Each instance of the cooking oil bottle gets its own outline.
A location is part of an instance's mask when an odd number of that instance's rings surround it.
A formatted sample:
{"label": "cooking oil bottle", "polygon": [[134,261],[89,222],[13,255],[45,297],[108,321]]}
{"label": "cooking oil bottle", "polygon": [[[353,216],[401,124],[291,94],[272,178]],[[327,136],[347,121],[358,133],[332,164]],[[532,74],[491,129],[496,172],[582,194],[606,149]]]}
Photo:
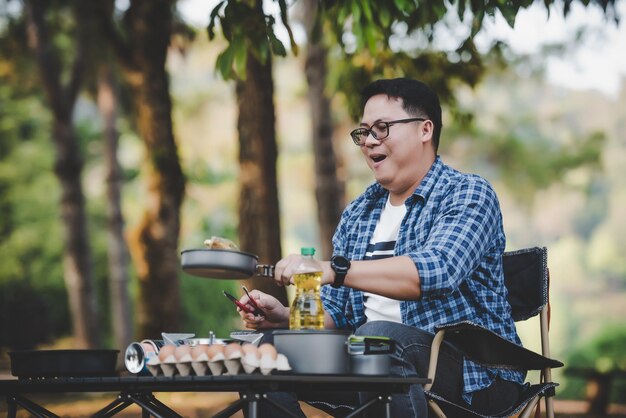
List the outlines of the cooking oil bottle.
{"label": "cooking oil bottle", "polygon": [[290,314],[289,327],[292,330],[309,329],[324,329],[324,313],[320,296],[321,281],[322,275],[322,268],[319,262],[314,259],[315,249],[309,247],[301,248],[302,262],[298,267],[293,277],[296,288],[295,297],[290,309]]}

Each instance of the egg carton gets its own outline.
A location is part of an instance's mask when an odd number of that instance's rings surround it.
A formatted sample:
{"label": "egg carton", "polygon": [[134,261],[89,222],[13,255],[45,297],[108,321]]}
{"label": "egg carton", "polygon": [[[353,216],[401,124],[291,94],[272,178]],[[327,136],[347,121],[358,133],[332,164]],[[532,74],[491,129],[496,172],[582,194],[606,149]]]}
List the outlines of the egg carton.
{"label": "egg carton", "polygon": [[234,342],[226,345],[219,344],[188,346],[190,345],[164,345],[160,350],[157,356],[152,357],[146,364],[149,372],[154,376],[163,375],[169,377],[176,375],[187,376],[194,375],[199,376],[212,375],[216,376],[225,375],[251,374],[257,372],[268,376],[273,370],[282,371],[287,371],[291,370],[288,360],[283,354],[277,353],[276,349],[272,344],[266,343],[257,346],[249,343],[241,344]]}

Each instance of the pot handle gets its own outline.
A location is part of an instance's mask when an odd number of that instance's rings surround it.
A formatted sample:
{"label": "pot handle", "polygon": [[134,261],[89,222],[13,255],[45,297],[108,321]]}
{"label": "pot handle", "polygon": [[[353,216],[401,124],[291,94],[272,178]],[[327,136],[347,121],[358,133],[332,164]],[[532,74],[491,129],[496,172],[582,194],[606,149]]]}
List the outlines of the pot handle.
{"label": "pot handle", "polygon": [[256,267],[256,274],[257,276],[274,278],[274,265],[261,264],[257,264]]}
{"label": "pot handle", "polygon": [[392,354],[395,350],[395,341],[392,339],[387,337],[371,336],[353,336],[355,335],[349,337],[347,344],[348,344],[348,354]]}

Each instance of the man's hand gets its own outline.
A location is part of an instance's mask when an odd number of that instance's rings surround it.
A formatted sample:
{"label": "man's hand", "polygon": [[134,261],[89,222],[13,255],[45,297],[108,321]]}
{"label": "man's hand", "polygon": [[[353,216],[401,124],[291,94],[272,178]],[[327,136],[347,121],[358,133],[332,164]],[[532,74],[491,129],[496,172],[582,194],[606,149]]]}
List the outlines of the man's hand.
{"label": "man's hand", "polygon": [[[299,266],[302,262],[304,258],[302,255],[296,254],[291,254],[280,260],[276,265],[274,271],[274,280],[278,286],[284,286],[294,284],[293,280],[293,276]],[[318,261],[322,269],[322,284],[328,284],[334,282],[334,273],[330,266],[330,262],[326,261]]]}
{"label": "man's hand", "polygon": [[[239,308],[238,311],[246,327],[252,329],[285,328],[289,328],[289,308],[284,306],[274,297],[254,289],[248,293],[254,300],[259,309],[263,311],[263,315],[261,316],[245,312]],[[243,304],[249,304],[249,299],[247,295],[243,295],[239,301]]]}

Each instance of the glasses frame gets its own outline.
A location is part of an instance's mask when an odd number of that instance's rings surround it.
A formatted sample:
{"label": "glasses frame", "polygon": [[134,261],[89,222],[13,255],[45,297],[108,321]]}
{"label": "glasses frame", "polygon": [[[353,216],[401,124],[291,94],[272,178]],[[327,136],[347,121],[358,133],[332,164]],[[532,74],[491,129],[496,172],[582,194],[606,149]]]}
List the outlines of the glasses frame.
{"label": "glasses frame", "polygon": [[[386,135],[379,137],[372,129],[372,127],[369,128],[361,127],[355,129],[350,132],[350,135],[354,143],[358,146],[363,146],[367,137],[371,135],[375,139],[379,141],[386,139],[389,135],[390,131],[390,127],[395,124],[402,123],[407,123],[420,121],[420,122],[428,120],[427,118],[420,118],[412,118],[402,119],[390,121],[380,121],[375,123],[374,126],[380,124],[384,124],[386,127]],[[358,139],[366,133],[367,131],[367,135],[362,142]]]}

